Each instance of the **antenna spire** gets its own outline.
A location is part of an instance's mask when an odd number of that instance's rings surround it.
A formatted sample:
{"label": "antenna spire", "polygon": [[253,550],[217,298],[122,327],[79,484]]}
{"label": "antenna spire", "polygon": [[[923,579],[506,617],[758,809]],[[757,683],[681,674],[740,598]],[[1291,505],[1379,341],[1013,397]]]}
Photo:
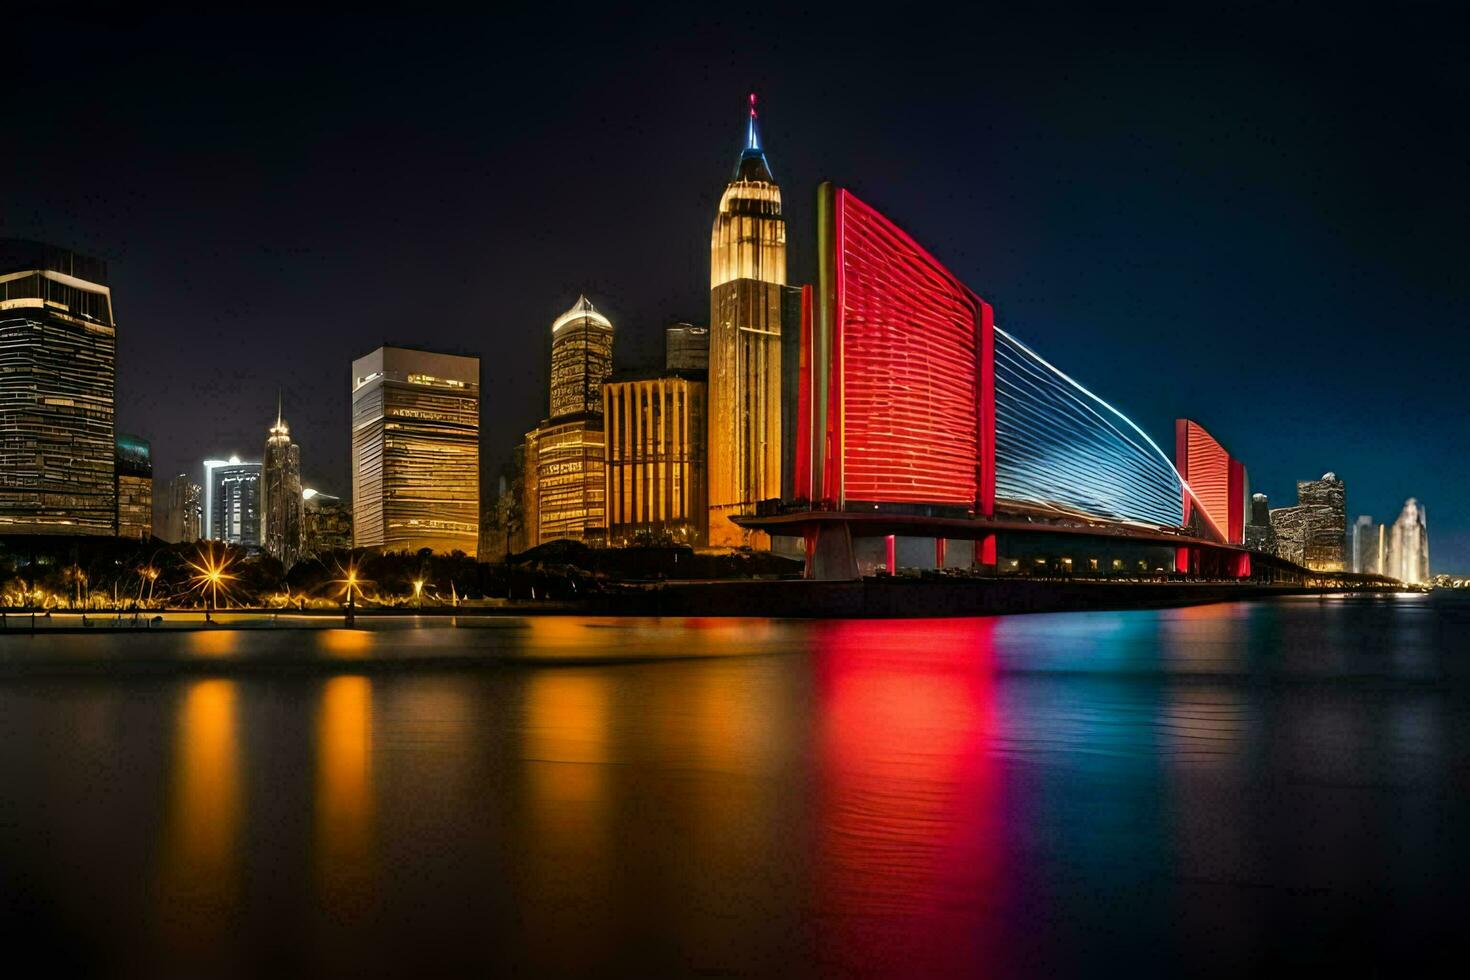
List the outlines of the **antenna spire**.
{"label": "antenna spire", "polygon": [[759,135],[757,127],[757,93],[751,92],[748,97],[749,111],[746,150],[761,151]]}

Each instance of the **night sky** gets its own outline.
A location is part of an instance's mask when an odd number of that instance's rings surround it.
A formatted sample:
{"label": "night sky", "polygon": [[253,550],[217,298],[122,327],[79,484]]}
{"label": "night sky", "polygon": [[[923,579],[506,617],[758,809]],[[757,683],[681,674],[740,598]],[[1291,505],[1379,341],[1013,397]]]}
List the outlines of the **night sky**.
{"label": "night sky", "polygon": [[39,238],[108,258],[119,328],[118,427],[151,439],[159,478],[232,453],[258,459],[281,386],[308,485],[348,495],[349,362],[386,341],[483,357],[482,427],[488,472],[545,413],[549,323],[584,291],[616,325],[619,369],[658,363],[666,321],[708,318],[708,245],[715,206],[741,146],[745,92],[759,92],[767,155],[785,196],[793,283],[814,277],[813,193],[819,179],[836,179],[890,215],[995,306],[998,322],[1129,414],[1169,449],[1176,415],[1198,419],[1248,465],[1251,483],[1279,505],[1294,502],[1294,481],[1334,470],[1347,481],[1349,512],[1391,521],[1409,495],[1427,503],[1433,569],[1470,571],[1470,440],[1467,406],[1470,48],[1442,10],[1358,18],[1339,9],[1286,15],[1276,6],[1219,16],[1164,8],[1128,16],[1050,11],[1031,20],[980,11],[946,24],[936,8],[843,8],[746,5],[721,21],[647,11],[586,17],[554,4],[542,14],[474,20],[427,13],[407,20],[8,17],[4,147],[0,154],[0,235]]}

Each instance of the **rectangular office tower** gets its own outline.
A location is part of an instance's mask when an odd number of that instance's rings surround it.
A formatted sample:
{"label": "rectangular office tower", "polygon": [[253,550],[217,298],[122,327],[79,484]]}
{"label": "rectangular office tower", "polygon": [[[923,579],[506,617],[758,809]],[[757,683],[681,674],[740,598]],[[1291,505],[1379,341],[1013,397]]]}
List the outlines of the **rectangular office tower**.
{"label": "rectangular office tower", "polygon": [[110,536],[115,533],[116,511],[114,404],[116,336],[105,262],[41,243],[0,238],[0,534],[57,534]]}
{"label": "rectangular office tower", "polygon": [[205,474],[204,535],[208,539],[247,548],[256,548],[261,546],[261,486],[262,466],[261,462],[244,462],[234,455],[228,460],[206,460],[203,465]]}
{"label": "rectangular office tower", "polygon": [[352,363],[352,502],[354,547],[379,549],[388,552],[421,550],[476,555],[479,523],[479,358],[384,346]]}
{"label": "rectangular office tower", "polygon": [[153,535],[153,477],[150,442],[134,435],[118,434],[116,438],[117,534],[121,538],[148,541]]}

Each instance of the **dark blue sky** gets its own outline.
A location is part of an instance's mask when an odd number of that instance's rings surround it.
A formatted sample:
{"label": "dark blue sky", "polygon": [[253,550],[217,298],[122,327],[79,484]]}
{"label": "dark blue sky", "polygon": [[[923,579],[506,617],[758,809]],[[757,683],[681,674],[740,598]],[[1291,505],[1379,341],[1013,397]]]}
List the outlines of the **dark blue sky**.
{"label": "dark blue sky", "polygon": [[744,93],[760,92],[767,153],[786,198],[794,282],[813,275],[812,195],[820,178],[839,180],[896,219],[995,306],[999,322],[1131,415],[1167,447],[1175,416],[1196,417],[1248,464],[1252,486],[1288,503],[1296,480],[1335,470],[1348,482],[1349,511],[1391,520],[1409,495],[1427,502],[1434,568],[1470,570],[1470,434],[1466,422],[1470,166],[1468,49],[1446,12],[1429,6],[1390,18],[1260,7],[1221,15],[1163,7],[1107,16],[1054,9],[1036,17],[976,10],[951,23],[912,7],[915,22],[769,4],[719,20],[651,11],[586,20],[561,10],[477,21],[427,14],[401,21],[334,18],[20,20],[12,46],[0,178],[0,234],[50,239],[111,259],[119,338],[119,426],[151,438],[161,476],[231,452],[258,457],[281,384],[309,484],[347,493],[349,361],[386,340],[483,356],[485,451],[496,462],[544,412],[549,322],[584,290],[616,323],[619,366],[657,361],[666,320],[707,318],[708,237],[715,204],[740,147]]}

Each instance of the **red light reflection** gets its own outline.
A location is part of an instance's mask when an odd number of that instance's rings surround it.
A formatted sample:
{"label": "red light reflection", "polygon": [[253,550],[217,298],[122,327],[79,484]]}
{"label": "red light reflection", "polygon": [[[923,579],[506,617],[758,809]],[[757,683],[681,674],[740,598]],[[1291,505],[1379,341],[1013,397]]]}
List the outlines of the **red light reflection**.
{"label": "red light reflection", "polygon": [[1002,842],[998,779],[992,744],[999,726],[994,698],[992,619],[919,621],[848,621],[822,626],[818,641],[819,772],[825,774],[819,797],[818,905],[838,912],[823,928],[824,955],[856,970],[928,976],[995,970],[996,929],[987,912],[1001,903],[985,899],[1002,885]]}

